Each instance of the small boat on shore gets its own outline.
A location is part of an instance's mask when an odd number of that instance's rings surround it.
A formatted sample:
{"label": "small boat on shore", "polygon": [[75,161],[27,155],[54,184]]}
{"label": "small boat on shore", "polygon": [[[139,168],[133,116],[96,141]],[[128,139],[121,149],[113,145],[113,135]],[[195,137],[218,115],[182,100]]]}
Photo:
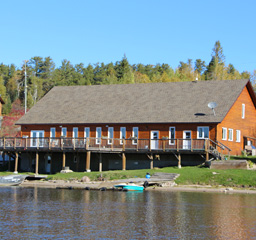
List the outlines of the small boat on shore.
{"label": "small boat on shore", "polygon": [[113,186],[118,189],[121,189],[125,191],[143,191],[144,189],[144,187],[142,186],[137,185],[133,184],[121,184]]}
{"label": "small boat on shore", "polygon": [[27,176],[25,175],[6,175],[8,176],[4,176],[0,177],[0,186],[15,186],[19,185],[24,181]]}

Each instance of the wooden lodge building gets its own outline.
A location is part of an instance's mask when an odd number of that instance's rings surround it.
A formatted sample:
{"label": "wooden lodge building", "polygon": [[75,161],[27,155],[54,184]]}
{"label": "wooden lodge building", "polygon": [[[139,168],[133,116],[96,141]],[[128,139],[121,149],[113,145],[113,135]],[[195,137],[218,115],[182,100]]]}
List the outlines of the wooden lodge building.
{"label": "wooden lodge building", "polygon": [[[256,137],[256,97],[251,84],[249,80],[226,80],[224,81],[210,81],[116,85],[72,86],[61,86],[55,87],[50,91],[25,115],[16,123],[21,126],[21,138],[7,138],[1,139],[0,146],[1,150],[16,157],[15,166],[15,171],[35,171],[35,173],[54,173],[68,167],[74,171],[93,171],[149,168],[176,165],[197,165],[207,160],[223,157],[225,155],[240,155],[246,144],[246,137]],[[208,104],[214,101],[217,105],[215,109],[209,109]]]}

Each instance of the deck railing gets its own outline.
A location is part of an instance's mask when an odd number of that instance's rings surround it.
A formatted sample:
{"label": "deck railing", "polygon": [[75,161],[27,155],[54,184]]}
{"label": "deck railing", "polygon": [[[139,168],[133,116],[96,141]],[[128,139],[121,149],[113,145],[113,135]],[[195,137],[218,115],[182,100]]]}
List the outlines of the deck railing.
{"label": "deck railing", "polygon": [[48,150],[82,150],[121,151],[127,151],[131,150],[138,151],[179,151],[183,150],[194,151],[200,150],[201,151],[207,151],[212,145],[208,139],[133,139],[131,138],[127,139],[105,138],[62,138],[37,138],[25,137],[27,138],[18,137],[14,138],[10,137],[6,137],[4,138],[0,138],[0,150],[29,150],[33,149]]}

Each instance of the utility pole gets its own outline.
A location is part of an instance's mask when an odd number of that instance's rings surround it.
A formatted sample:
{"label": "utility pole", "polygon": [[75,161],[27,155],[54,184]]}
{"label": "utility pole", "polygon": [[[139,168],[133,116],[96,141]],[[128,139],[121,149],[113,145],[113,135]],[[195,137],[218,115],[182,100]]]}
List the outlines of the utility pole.
{"label": "utility pole", "polygon": [[27,78],[26,69],[26,65],[28,61],[28,60],[23,61],[25,62],[25,85],[24,89],[25,101],[25,115],[27,111]]}

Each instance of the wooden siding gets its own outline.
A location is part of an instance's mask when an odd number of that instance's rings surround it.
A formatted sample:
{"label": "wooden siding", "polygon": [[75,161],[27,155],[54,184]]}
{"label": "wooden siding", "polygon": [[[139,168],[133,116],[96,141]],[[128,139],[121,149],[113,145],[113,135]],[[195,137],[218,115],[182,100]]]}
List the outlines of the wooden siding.
{"label": "wooden siding", "polygon": [[[195,124],[109,124],[106,128],[106,124],[102,125],[101,124],[79,125],[61,125],[63,127],[67,127],[67,137],[72,137],[73,127],[78,127],[78,137],[83,139],[84,135],[84,128],[89,126],[90,130],[90,137],[95,138],[96,136],[96,127],[102,127],[102,136],[108,136],[108,127],[113,127],[114,129],[114,138],[120,138],[120,127],[126,127],[126,138],[132,137],[132,131],[133,127],[139,127],[139,134],[138,139],[150,139],[150,134],[152,130],[159,130],[159,140],[163,137],[169,137],[169,127],[175,127],[175,138],[183,138],[183,130],[191,130],[193,140],[197,138],[197,128],[201,126],[209,126],[209,138],[215,141],[216,139],[215,135],[216,133],[216,124],[203,124],[199,123]],[[21,128],[22,136],[30,136],[30,132],[33,130],[44,130],[44,137],[50,137],[50,128],[55,127],[56,129],[56,137],[61,137],[61,129],[60,125],[26,125],[22,125]]]}
{"label": "wooden siding", "polygon": [[[221,142],[225,145],[232,149],[231,154],[234,155],[240,155],[242,150],[244,149],[244,141],[243,136],[247,136],[256,137],[256,109],[248,90],[246,86],[224,119],[217,127],[217,140]],[[228,141],[228,128],[233,129],[233,141]],[[222,128],[227,128],[227,140],[222,140]],[[241,142],[236,142],[236,130],[241,130]],[[246,118],[242,119],[242,104],[245,104],[245,117]]]}

